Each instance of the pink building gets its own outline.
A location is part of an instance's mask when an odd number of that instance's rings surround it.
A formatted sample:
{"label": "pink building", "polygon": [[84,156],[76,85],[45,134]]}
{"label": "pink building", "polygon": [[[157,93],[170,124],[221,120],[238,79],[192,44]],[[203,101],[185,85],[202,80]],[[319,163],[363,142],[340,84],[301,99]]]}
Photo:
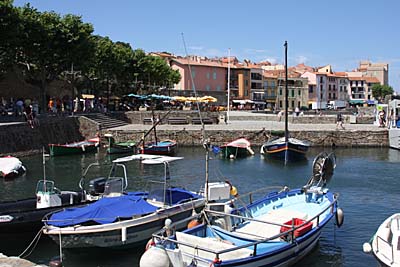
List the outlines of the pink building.
{"label": "pink building", "polygon": [[[195,88],[197,93],[204,95],[210,94],[212,95],[225,94],[227,90],[227,65],[218,60],[212,60],[196,56],[193,56],[188,58],[190,59],[180,57],[172,58],[170,60],[170,65],[174,70],[178,70],[182,77],[180,82],[174,85],[174,90],[178,91],[183,90],[182,94],[193,93],[193,88]],[[190,74],[189,66],[192,72]]]}

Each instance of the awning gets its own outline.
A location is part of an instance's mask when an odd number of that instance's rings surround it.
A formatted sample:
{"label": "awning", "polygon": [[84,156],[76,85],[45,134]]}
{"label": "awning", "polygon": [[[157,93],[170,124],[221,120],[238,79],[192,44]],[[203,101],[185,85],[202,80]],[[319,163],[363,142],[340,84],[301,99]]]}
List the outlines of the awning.
{"label": "awning", "polygon": [[354,100],[349,100],[349,104],[364,104],[365,102],[365,100],[359,99],[352,99]]}
{"label": "awning", "polygon": [[85,98],[90,99],[94,99],[95,96],[90,94],[82,94],[82,98],[85,99]]}

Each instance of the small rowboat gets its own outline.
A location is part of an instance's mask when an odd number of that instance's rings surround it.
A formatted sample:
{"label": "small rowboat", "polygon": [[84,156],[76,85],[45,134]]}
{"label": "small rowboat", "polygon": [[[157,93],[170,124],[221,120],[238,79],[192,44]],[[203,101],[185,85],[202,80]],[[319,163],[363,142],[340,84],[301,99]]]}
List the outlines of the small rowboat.
{"label": "small rowboat", "polygon": [[98,147],[99,143],[99,138],[93,138],[88,140],[77,142],[65,144],[49,144],[50,155],[53,156],[65,155],[74,154],[80,154],[92,152],[96,151]]}

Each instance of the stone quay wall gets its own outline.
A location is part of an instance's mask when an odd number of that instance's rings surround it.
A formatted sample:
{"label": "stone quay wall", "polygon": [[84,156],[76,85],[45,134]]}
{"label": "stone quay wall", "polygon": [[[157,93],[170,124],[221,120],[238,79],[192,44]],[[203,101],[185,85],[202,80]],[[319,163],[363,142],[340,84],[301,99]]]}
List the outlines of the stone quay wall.
{"label": "stone quay wall", "polygon": [[[320,131],[314,131],[290,131],[291,137],[310,141],[312,146],[329,147],[333,146],[340,147],[388,147],[388,134],[384,131],[348,131],[344,130]],[[229,141],[242,137],[247,139],[255,146],[260,146],[271,138],[284,135],[284,131],[270,131],[266,130],[252,131],[243,130],[239,131],[235,130],[230,131],[224,130],[211,130],[206,132],[206,136],[213,145],[221,145]],[[187,130],[183,129],[178,131],[166,130],[157,130],[157,137],[159,140],[164,139],[171,139],[176,140],[179,146],[201,146],[203,138],[201,130]],[[114,135],[117,141],[138,140],[142,139],[143,131],[107,131]],[[150,140],[153,138],[150,133],[146,140]]]}
{"label": "stone quay wall", "polygon": [[57,118],[52,118],[40,119],[40,125],[32,129],[28,125],[27,123],[11,124],[5,124],[0,127],[0,155],[26,155],[40,153],[44,147],[48,151],[48,143],[62,144],[84,140],[85,138],[85,133],[90,135],[92,131],[96,132],[96,130],[92,124],[88,124],[85,120],[77,117],[61,117]]}
{"label": "stone quay wall", "polygon": [[[142,137],[144,133],[144,129],[130,130],[101,130],[98,123],[84,117],[49,117],[44,119],[40,118],[40,126],[31,129],[26,123],[12,124],[2,124],[0,127],[0,156],[5,155],[10,155],[19,156],[40,153],[44,147],[48,152],[48,143],[64,144],[91,138],[98,134],[102,136],[106,133],[112,133],[118,141],[135,140],[139,141]],[[291,136],[297,138],[310,141],[313,146],[322,146],[327,147],[331,146],[344,147],[388,147],[388,131],[349,130],[334,130],[330,131],[324,130],[308,129],[310,130],[291,130]],[[241,137],[247,138],[254,146],[259,146],[271,138],[277,136],[283,136],[283,131],[275,130],[245,130],[247,129],[233,130],[220,129],[216,130],[207,130],[206,134],[212,144],[221,145],[228,141]],[[190,130],[183,128],[175,130],[162,130],[157,129],[157,137],[160,139],[173,139],[177,141],[180,146],[201,146],[203,138],[200,130]],[[140,113],[141,120],[146,116],[152,113]],[[152,137],[151,133],[146,139],[150,141]],[[106,142],[105,138],[101,138],[104,145]],[[143,122],[137,122],[137,124],[143,124]],[[182,117],[182,113],[178,113]]]}

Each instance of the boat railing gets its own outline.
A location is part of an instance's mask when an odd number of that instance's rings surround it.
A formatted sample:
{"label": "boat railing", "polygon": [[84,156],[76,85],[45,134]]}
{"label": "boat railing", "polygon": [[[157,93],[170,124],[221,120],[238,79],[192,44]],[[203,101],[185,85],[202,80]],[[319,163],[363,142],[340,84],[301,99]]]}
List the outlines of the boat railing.
{"label": "boat railing", "polygon": [[[256,256],[257,249],[257,245],[263,243],[279,238],[283,236],[291,235],[291,242],[295,242],[294,234],[296,230],[302,227],[306,224],[313,221],[313,220],[317,219],[316,226],[318,227],[320,223],[319,217],[328,210],[332,213],[334,212],[334,206],[337,201],[336,196],[333,201],[325,208],[317,214],[310,219],[307,219],[303,224],[295,225],[293,222],[291,226],[288,231],[281,232],[275,235],[251,242],[247,244],[242,245],[222,250],[217,251],[209,248],[200,246],[196,244],[192,244],[182,241],[178,241],[164,236],[165,228],[153,234],[153,238],[174,243],[175,244],[191,247],[195,250],[201,250],[210,253],[215,254],[215,258],[219,260],[219,255],[246,248],[253,246],[253,255]],[[288,225],[256,219],[228,213],[221,212],[205,209],[204,212],[216,215],[229,216],[245,220],[268,224],[284,227],[288,227]],[[192,220],[197,217],[198,219],[198,215],[184,219],[178,222],[173,223],[170,227],[179,224]]]}
{"label": "boat railing", "polygon": [[[376,241],[376,249],[377,253],[380,253],[390,261],[392,265],[394,262],[394,252],[393,245],[386,240],[380,236],[378,234]],[[387,250],[391,251],[391,256],[386,254]],[[381,241],[384,244],[380,244]],[[384,248],[386,247],[387,249]]]}

